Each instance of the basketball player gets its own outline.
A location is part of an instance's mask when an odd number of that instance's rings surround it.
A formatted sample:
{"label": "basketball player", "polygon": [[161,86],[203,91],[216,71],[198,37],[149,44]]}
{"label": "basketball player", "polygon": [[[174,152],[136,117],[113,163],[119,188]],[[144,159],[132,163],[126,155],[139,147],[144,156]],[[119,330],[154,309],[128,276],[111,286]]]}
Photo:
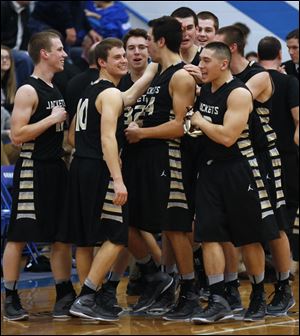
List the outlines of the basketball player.
{"label": "basketball player", "polygon": [[56,286],[56,302],[54,308],[53,316],[57,318],[69,317],[69,307],[75,299],[75,292],[70,280],[71,270],[71,246],[58,242],[63,238],[61,234],[64,230],[65,224],[63,216],[66,195],[67,169],[61,158],[63,154],[62,144],[63,138],[63,124],[67,117],[64,100],[60,92],[51,82],[54,74],[63,70],[66,54],[59,36],[52,32],[42,32],[32,36],[28,49],[35,66],[32,76],[28,79],[27,83],[20,87],[16,94],[15,103],[12,115],[11,132],[13,142],[21,146],[21,152],[15,168],[14,177],[14,188],[11,220],[7,236],[7,242],[4,252],[3,261],[4,283],[6,295],[4,307],[4,318],[8,320],[20,320],[28,318],[28,312],[22,308],[17,291],[17,281],[19,277],[21,254],[26,242],[47,242],[52,243],[50,262]]}
{"label": "basketball player", "polygon": [[[138,144],[135,159],[131,164],[132,177],[129,182],[133,190],[137,190],[134,195],[129,195],[129,201],[134,203],[136,211],[130,214],[130,226],[154,233],[163,231],[171,242],[182,281],[179,299],[174,309],[164,315],[164,319],[177,320],[186,320],[198,305],[194,287],[194,276],[192,254],[192,250],[187,233],[191,231],[192,215],[187,203],[186,193],[184,188],[180,144],[180,138],[183,134],[183,121],[186,111],[186,107],[194,103],[195,93],[195,81],[186,71],[182,69],[184,64],[181,59],[179,53],[182,37],[182,31],[181,24],[175,19],[171,17],[162,17],[150,22],[148,46],[151,58],[160,64],[160,70],[150,85],[146,94],[147,104],[144,110],[143,125],[131,124],[125,131],[128,142]],[[133,310],[140,311],[148,309],[151,305],[151,293],[155,288],[148,286]],[[129,241],[129,249],[138,248],[139,241],[133,241]]]}
{"label": "basketball player", "polygon": [[[254,282],[253,292],[262,295],[263,291],[263,284],[259,279],[263,276],[265,257],[261,242],[279,237],[271,205],[262,180],[257,160],[254,154],[249,132],[248,123],[253,106],[251,93],[241,81],[233,78],[230,69],[231,54],[229,49],[224,43],[213,42],[206,45],[202,52],[200,66],[203,81],[210,84],[202,85],[199,101],[199,111],[192,116],[192,124],[204,132],[205,148],[205,162],[201,163],[197,184],[196,205],[196,217],[195,240],[202,243],[205,268],[208,278],[211,295],[207,307],[202,311],[196,312],[191,319],[195,323],[209,323],[227,319],[233,317],[231,308],[226,299],[224,283],[225,258],[221,243],[230,241],[236,246],[240,246],[245,261],[247,272]],[[247,317],[251,312],[251,307],[246,312]],[[250,307],[254,303],[251,297]]]}
{"label": "basketball player", "polygon": [[[269,73],[256,63],[247,61],[243,55],[244,53],[245,41],[243,33],[236,26],[227,26],[218,30],[215,39],[225,43],[229,46],[232,54],[231,70],[233,74],[244,82],[250,90],[252,94],[254,102],[254,113],[250,131],[253,135],[253,147],[263,170],[263,177],[266,181],[266,187],[269,189],[273,208],[276,216],[278,227],[280,231],[280,237],[269,242],[276,269],[278,282],[278,288],[282,288],[280,296],[285,297],[285,304],[279,303],[280,306],[284,306],[285,313],[289,309],[294,305],[294,300],[290,290],[288,290],[288,280],[290,271],[290,248],[288,239],[285,231],[287,228],[286,205],[281,178],[281,159],[276,144],[276,135],[269,122],[272,98],[274,87]],[[260,304],[258,298],[252,301],[257,304],[251,305],[252,313],[246,318],[254,320],[263,318],[265,314],[264,307],[265,298],[262,295]],[[232,260],[237,259],[234,249],[228,244],[228,254]]]}

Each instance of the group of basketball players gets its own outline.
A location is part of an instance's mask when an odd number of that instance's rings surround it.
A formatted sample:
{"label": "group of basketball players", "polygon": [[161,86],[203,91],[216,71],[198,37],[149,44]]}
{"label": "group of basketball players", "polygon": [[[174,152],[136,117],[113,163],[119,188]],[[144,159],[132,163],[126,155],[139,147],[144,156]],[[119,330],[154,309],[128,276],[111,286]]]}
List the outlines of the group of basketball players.
{"label": "group of basketball players", "polygon": [[[51,82],[53,75],[63,69],[66,54],[59,36],[52,32],[37,33],[31,38],[28,51],[35,64],[34,71],[28,82],[17,91],[12,119],[12,140],[23,147],[15,168],[12,215],[3,260],[5,290],[4,319],[21,320],[28,318],[28,312],[23,308],[16,288],[22,251],[26,241],[52,242],[51,263],[57,295],[52,317],[63,318],[74,316],[103,321],[118,321],[123,311],[116,301],[116,288],[127,265],[128,251],[133,255],[145,281],[145,289],[131,310],[161,316],[164,320],[209,323],[233,318],[243,307],[238,287],[238,260],[241,252],[252,287],[249,306],[243,315],[244,321],[258,321],[267,315],[283,316],[295,303],[289,282],[290,256],[284,187],[281,174],[282,166],[275,133],[270,124],[272,98],[276,91],[271,74],[261,66],[244,58],[245,36],[235,25],[219,28],[217,16],[207,11],[196,15],[190,8],[180,7],[171,14],[149,22],[150,30],[133,29],[124,38],[124,42],[114,38],[105,39],[94,47],[92,51],[100,72],[99,79],[81,91],[75,117],[69,122],[68,141],[75,149],[69,172],[61,159],[64,124],[68,109],[61,95]],[[276,271],[277,280],[273,300],[267,305],[264,289],[265,244],[269,245]],[[203,307],[199,300],[200,279],[195,277],[193,253],[202,249],[204,267],[209,293],[208,303]],[[76,262],[82,288],[77,297],[71,279],[71,244],[77,245]],[[276,47],[277,39],[261,40],[258,51],[270,61],[268,52],[276,50],[274,60],[280,54]],[[298,83],[296,79],[292,83],[291,114],[297,124],[299,117]],[[152,236],[162,233],[161,250]],[[295,139],[298,131],[292,124],[290,138]],[[295,221],[297,209],[295,205],[289,220]],[[180,291],[176,296],[177,278],[180,279]],[[188,120],[186,113],[193,108],[193,112]],[[100,247],[94,256],[94,246]],[[149,56],[153,62],[148,65]]]}

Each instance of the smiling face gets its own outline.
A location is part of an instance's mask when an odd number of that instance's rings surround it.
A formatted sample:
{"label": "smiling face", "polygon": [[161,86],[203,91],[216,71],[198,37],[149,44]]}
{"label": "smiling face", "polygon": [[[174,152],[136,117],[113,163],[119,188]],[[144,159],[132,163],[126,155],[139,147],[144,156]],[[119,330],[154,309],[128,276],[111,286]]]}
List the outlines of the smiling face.
{"label": "smiling face", "polygon": [[106,61],[100,59],[100,64],[101,68],[106,69],[107,72],[111,75],[115,77],[120,77],[125,76],[128,70],[128,62],[126,57],[124,48],[116,47],[114,47],[108,51],[108,55]]}
{"label": "smiling face", "polygon": [[199,30],[197,36],[198,41],[201,46],[204,46],[210,42],[212,42],[214,39],[216,32],[214,25],[214,21],[211,19],[200,19],[199,17],[198,22],[199,26]]}
{"label": "smiling face", "polygon": [[130,68],[138,71],[139,70],[145,69],[148,63],[148,59],[149,55],[148,50],[148,45],[147,40],[143,37],[137,37],[133,36],[128,39],[126,46],[126,54],[128,62]]}
{"label": "smiling face", "polygon": [[228,68],[228,60],[222,59],[221,57],[217,57],[214,50],[204,48],[201,54],[199,66],[202,76],[202,80],[204,83],[208,83],[213,81],[219,78],[223,71]]}
{"label": "smiling face", "polygon": [[64,50],[63,44],[59,38],[52,38],[51,41],[51,47],[49,51],[46,51],[48,64],[54,68],[54,72],[58,72],[63,71],[64,67],[65,58],[67,58],[67,54]]}

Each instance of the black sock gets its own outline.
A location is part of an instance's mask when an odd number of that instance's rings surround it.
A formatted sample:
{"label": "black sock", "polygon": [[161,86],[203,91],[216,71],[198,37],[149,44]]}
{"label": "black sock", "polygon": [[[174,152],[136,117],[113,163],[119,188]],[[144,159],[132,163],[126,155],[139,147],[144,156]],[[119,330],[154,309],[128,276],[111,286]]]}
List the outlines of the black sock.
{"label": "black sock", "polygon": [[218,295],[224,297],[225,297],[225,286],[224,281],[220,281],[220,282],[215,283],[211,285],[209,285],[209,288],[212,295]]}
{"label": "black sock", "polygon": [[287,285],[289,285],[289,279],[284,279],[286,280],[278,280],[277,282],[280,287]]}
{"label": "black sock", "polygon": [[82,287],[81,291],[79,295],[80,296],[88,295],[90,294],[94,294],[97,292],[86,285],[84,284]]}
{"label": "black sock", "polygon": [[61,299],[63,297],[72,292],[74,292],[73,286],[71,281],[69,280],[70,281],[65,281],[55,285],[56,288],[57,300]]}
{"label": "black sock", "polygon": [[238,279],[234,279],[236,280],[230,281],[225,283],[225,287],[233,287],[237,288],[241,285],[240,284]]}
{"label": "black sock", "polygon": [[252,291],[255,292],[264,292],[264,283],[262,280],[261,282],[257,284],[253,284],[252,282]]}

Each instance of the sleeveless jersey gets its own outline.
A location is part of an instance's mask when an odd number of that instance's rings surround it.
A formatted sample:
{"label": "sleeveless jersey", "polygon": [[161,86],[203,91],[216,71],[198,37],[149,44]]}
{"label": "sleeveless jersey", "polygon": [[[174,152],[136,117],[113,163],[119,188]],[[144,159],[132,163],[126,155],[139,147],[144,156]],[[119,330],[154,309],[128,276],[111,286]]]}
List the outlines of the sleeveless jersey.
{"label": "sleeveless jersey", "polygon": [[[28,159],[43,160],[53,160],[61,158],[63,154],[63,150],[62,145],[64,133],[64,123],[58,123],[50,127],[44,132],[38,136],[35,140],[31,140],[22,144],[20,157]],[[34,77],[29,77],[26,83],[34,88],[38,96],[38,104],[36,110],[29,120],[29,124],[34,124],[44,119],[50,115],[54,107],[57,106],[65,107],[65,102],[61,93],[55,86],[51,87],[42,80]]]}
{"label": "sleeveless jersey", "polygon": [[[224,120],[224,116],[227,110],[227,103],[228,97],[233,90],[237,88],[244,88],[248,90],[245,84],[235,78],[223,84],[217,91],[213,92],[211,90],[212,86],[211,83],[203,85],[201,91],[199,99],[199,110],[204,118],[214,124],[223,125]],[[249,136],[249,131],[247,126],[237,141],[237,142],[230,147],[229,148],[212,140],[204,134],[205,149],[208,158],[215,160],[224,160],[241,157],[245,155],[254,154]]]}
{"label": "sleeveless jersey", "polygon": [[[142,127],[154,127],[165,123],[171,120],[175,117],[173,110],[173,101],[170,95],[169,90],[169,84],[174,73],[183,68],[185,62],[181,62],[175,65],[172,65],[162,72],[157,74],[152,81],[146,93],[145,99],[146,103],[143,109],[143,122]],[[160,143],[165,142],[165,140],[159,139],[143,139],[139,144],[147,144]]]}
{"label": "sleeveless jersey", "polygon": [[[89,86],[87,88],[84,92],[78,103],[76,115],[75,138],[75,151],[74,156],[78,157],[94,159],[102,159],[103,155],[101,141],[101,131],[100,127],[101,119],[101,115],[96,108],[95,103],[98,95],[105,90],[111,88],[115,87],[113,83],[105,80],[101,80],[95,82]],[[122,128],[122,117],[118,118],[117,133],[117,140],[119,145],[118,136]]]}
{"label": "sleeveless jersey", "polygon": [[[252,138],[253,146],[256,151],[264,151],[271,147],[275,146],[276,138],[276,134],[270,125],[270,114],[272,106],[272,96],[264,103],[254,100],[254,111],[252,119],[250,126],[250,133]],[[255,75],[262,72],[268,72],[258,64],[254,62],[249,62],[248,66],[240,73],[235,76],[245,83],[251,78]],[[271,78],[272,85],[274,89],[273,80]]]}
{"label": "sleeveless jersey", "polygon": [[[134,105],[126,107],[124,110],[124,126],[126,129],[131,122],[135,122],[140,125],[142,124],[143,116],[143,111],[146,105],[146,94],[144,94],[140,97],[139,97]],[[130,72],[129,74],[128,72],[121,80],[118,86],[119,90],[123,92],[129,89],[134,83],[131,78]]]}

